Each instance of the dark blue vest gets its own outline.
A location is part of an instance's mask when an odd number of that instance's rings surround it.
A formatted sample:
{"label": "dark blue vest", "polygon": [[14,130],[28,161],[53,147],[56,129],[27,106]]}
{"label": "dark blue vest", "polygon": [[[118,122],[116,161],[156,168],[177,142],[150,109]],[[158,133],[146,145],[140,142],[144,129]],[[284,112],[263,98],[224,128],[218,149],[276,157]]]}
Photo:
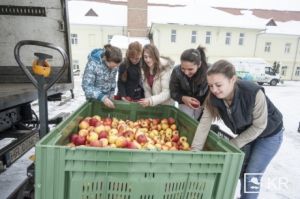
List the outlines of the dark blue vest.
{"label": "dark blue vest", "polygon": [[[255,105],[256,94],[260,89],[264,92],[263,86],[261,87],[252,82],[246,81],[238,80],[236,84],[234,96],[232,103],[230,107],[230,113],[228,112],[226,107],[224,101],[213,96],[212,103],[218,110],[221,118],[227,126],[231,129],[233,133],[238,134],[242,133],[244,131],[252,125],[253,119],[252,113]],[[259,137],[266,137],[278,132],[283,126],[282,115],[280,112],[269,99],[266,95],[268,113],[268,117],[267,126],[263,132]]]}

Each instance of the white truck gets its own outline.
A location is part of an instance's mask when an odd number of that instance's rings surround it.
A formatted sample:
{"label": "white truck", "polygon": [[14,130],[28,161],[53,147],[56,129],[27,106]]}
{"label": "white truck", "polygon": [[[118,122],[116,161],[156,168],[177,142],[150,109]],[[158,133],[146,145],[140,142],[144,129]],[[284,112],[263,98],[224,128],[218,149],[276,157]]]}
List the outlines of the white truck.
{"label": "white truck", "polygon": [[237,75],[240,79],[254,81],[258,83],[260,85],[264,85],[262,84],[266,83],[272,86],[276,86],[279,82],[283,83],[283,80],[280,79],[280,75],[275,73],[275,72],[268,62],[261,58],[256,58],[236,57],[231,57],[226,59],[226,60],[231,62],[234,66],[236,70]]}

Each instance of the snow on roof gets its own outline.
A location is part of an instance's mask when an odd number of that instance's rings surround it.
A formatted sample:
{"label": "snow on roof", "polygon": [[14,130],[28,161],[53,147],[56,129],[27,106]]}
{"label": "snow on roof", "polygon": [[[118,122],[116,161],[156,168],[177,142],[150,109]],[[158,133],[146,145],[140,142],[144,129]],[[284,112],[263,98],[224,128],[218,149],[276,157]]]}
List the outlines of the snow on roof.
{"label": "snow on roof", "polygon": [[266,30],[266,33],[277,34],[297,35],[300,35],[300,21],[290,21],[288,22],[284,22],[286,23],[280,22],[276,22],[277,26],[268,26]]}
{"label": "snow on roof", "polygon": [[148,6],[148,25],[150,26],[151,23],[170,23],[190,25],[214,26],[229,27],[247,28],[260,29],[265,29],[266,19],[262,20],[252,15],[245,15],[235,16],[233,15],[208,6],[203,6],[195,2],[194,4],[190,4],[184,7],[166,7]]}
{"label": "snow on roof", "polygon": [[[293,21],[281,23],[276,21],[278,26],[272,27],[270,26],[266,27],[266,25],[270,19],[259,18],[255,16],[250,12],[245,12],[241,15],[236,16],[211,7],[207,5],[202,1],[191,1],[185,6],[177,7],[155,6],[148,6],[148,27],[150,27],[152,23],[169,24],[195,25],[206,26],[230,27],[247,28],[266,30],[267,33],[282,34],[300,35],[300,22]],[[95,2],[81,1],[69,1],[69,18],[71,24],[109,25],[110,26],[127,26],[127,5],[119,5]],[[92,8],[98,16],[85,16],[85,14]]]}
{"label": "snow on roof", "polygon": [[143,46],[150,43],[150,40],[148,38],[144,37],[128,37],[121,35],[114,35],[110,42],[111,44],[112,45],[118,47],[122,49],[127,49],[129,44],[135,41],[137,41],[143,45]]}
{"label": "snow on roof", "polygon": [[[68,2],[69,14],[69,19],[71,24],[79,24],[98,25],[121,26],[127,26],[127,7],[128,6],[103,3],[83,1],[70,1]],[[92,10],[99,16],[85,16],[85,15],[90,9],[94,9]]]}

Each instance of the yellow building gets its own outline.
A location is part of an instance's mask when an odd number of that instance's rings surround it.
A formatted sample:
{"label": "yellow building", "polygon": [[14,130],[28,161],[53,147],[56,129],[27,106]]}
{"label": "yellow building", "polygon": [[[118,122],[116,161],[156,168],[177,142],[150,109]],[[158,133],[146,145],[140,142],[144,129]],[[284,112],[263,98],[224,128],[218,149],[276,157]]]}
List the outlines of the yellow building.
{"label": "yellow building", "polygon": [[[275,61],[280,63],[280,73],[283,79],[288,80],[300,80],[300,57],[299,53],[300,23],[299,21],[294,22],[276,23],[271,19],[265,19],[254,16],[251,11],[243,11],[241,15],[234,15],[214,8],[202,6],[197,1],[194,5],[180,6],[173,6],[148,4],[146,11],[147,17],[147,28],[148,36],[158,48],[161,54],[170,57],[178,64],[181,53],[186,49],[191,48],[195,48],[199,45],[205,46],[208,59],[208,62],[212,63],[218,59],[230,57],[255,57],[264,58],[271,66]],[[91,2],[83,2],[71,1],[69,4],[70,13],[73,64],[75,68],[79,67],[81,71],[85,68],[88,53],[94,48],[98,48],[110,42],[111,38],[115,35],[119,35],[130,36],[127,25],[127,19],[128,11],[126,3],[122,2],[120,5],[114,4]],[[138,15],[136,18],[141,19]]]}

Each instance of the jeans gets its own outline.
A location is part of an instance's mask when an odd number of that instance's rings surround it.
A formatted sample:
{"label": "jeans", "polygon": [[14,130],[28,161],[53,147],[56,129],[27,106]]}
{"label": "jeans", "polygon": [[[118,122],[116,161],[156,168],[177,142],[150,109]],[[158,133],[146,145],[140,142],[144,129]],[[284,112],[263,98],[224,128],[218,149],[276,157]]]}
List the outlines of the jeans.
{"label": "jeans", "polygon": [[[257,199],[259,194],[261,177],[270,162],[277,152],[281,145],[282,141],[283,133],[284,129],[274,135],[264,138],[258,138],[240,149],[245,153],[245,157],[240,178],[241,182],[241,199]],[[250,173],[260,173],[257,175]],[[248,175],[244,176],[245,172]],[[253,192],[251,193],[244,193],[246,192]]]}

